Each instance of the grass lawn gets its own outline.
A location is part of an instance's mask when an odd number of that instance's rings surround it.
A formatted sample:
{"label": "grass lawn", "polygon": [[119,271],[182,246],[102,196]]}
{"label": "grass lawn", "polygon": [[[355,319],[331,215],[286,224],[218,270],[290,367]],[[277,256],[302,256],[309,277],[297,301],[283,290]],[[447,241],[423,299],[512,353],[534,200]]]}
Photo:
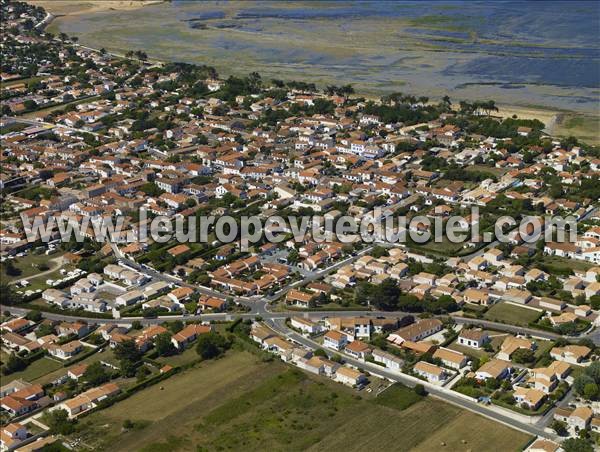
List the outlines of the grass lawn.
{"label": "grass lawn", "polygon": [[25,129],[31,125],[28,124],[15,122],[9,125],[7,125],[0,127],[0,134],[7,134],[13,132],[18,132]]}
{"label": "grass lawn", "polygon": [[[438,256],[454,256],[461,252],[464,248],[465,243],[454,243],[447,239],[449,237],[444,236],[441,242],[437,243],[432,239],[424,244],[419,244],[411,242],[408,243],[408,247],[416,252],[432,254]],[[468,237],[470,234],[464,234]]]}
{"label": "grass lawn", "polygon": [[[27,256],[10,260],[13,266],[21,271],[20,275],[12,276],[6,274],[6,265],[10,261],[0,264],[0,274],[3,281],[9,282],[22,279],[33,276],[41,272],[38,267],[41,264],[46,264],[51,269],[57,267],[55,260],[59,258],[61,254],[55,254],[51,256],[47,256],[44,254],[37,255],[30,252]],[[44,276],[44,281],[49,277]]]}
{"label": "grass lawn", "polygon": [[463,311],[471,312],[476,313],[484,313],[488,308],[487,306],[468,303],[465,303],[462,308],[463,308]]}
{"label": "grass lawn", "polygon": [[[431,398],[420,399],[413,391],[398,385],[392,386],[377,397],[345,387],[323,377],[313,376],[277,361],[265,363],[249,352],[229,351],[227,356],[216,361],[203,363],[142,391],[123,401],[80,420],[80,430],[72,436],[82,439],[82,444],[98,449],[158,451],[243,449],[248,450],[355,450],[391,448],[401,451],[419,447],[423,450],[436,450],[442,440],[456,447],[447,450],[458,450],[464,447],[481,450],[492,444],[498,450],[518,450],[529,440],[529,436]],[[125,419],[133,421],[134,427],[128,431],[121,429]]]}
{"label": "grass lawn", "polygon": [[558,121],[554,129],[553,134],[557,136],[575,136],[587,143],[592,144],[599,144],[600,140],[598,136],[598,128],[600,125],[600,118],[596,115],[584,115],[576,113],[566,113],[560,116],[560,121]]}
{"label": "grass lawn", "polygon": [[371,408],[365,403],[365,409],[359,408],[360,402],[352,408],[360,410],[360,414],[348,413],[350,417],[340,426],[332,431],[324,438],[308,450],[382,450],[386,449],[430,451],[441,450],[440,443],[445,442],[448,450],[520,450],[531,438],[527,435],[513,430],[479,416],[431,398],[427,398],[403,411],[382,407]]}
{"label": "grass lawn", "polygon": [[47,357],[43,357],[36,360],[30,364],[27,368],[22,371],[13,373],[7,376],[2,376],[3,383],[18,379],[23,379],[30,382],[38,382],[36,380],[55,371],[59,370],[63,373],[66,373],[61,363]]}
{"label": "grass lawn", "polygon": [[454,341],[447,348],[460,352],[468,356],[480,358],[487,356],[491,354],[482,349],[475,349],[471,347],[461,345]]}
{"label": "grass lawn", "polygon": [[548,352],[553,348],[554,344],[554,342],[550,340],[536,340],[537,348],[535,351],[535,354],[536,360],[543,356],[544,354]]}
{"label": "grass lawn", "polygon": [[536,321],[541,316],[542,312],[523,307],[518,306],[504,302],[501,302],[494,305],[484,314],[484,318],[488,320],[521,326],[526,326],[531,322]]}
{"label": "grass lawn", "polygon": [[375,403],[384,406],[399,410],[403,410],[420,401],[423,397],[416,394],[414,390],[400,384],[394,384],[388,388],[375,398]]}
{"label": "grass lawn", "polygon": [[[30,284],[28,286],[18,289],[24,292],[28,290],[34,290],[41,289],[43,290],[50,287],[46,283],[47,280],[57,280],[66,277],[60,273],[60,269],[37,277],[34,277],[28,280]],[[69,271],[73,268],[70,266],[65,268]]]}
{"label": "grass lawn", "polygon": [[576,259],[572,259],[559,256],[544,255],[540,260],[541,263],[558,269],[567,274],[571,270],[585,271],[593,267],[595,264]]}
{"label": "grass lawn", "polygon": [[471,171],[486,172],[496,176],[499,177],[503,176],[507,171],[507,169],[501,168],[492,167],[485,165],[480,165],[477,164],[473,165],[469,165],[465,168],[467,172],[468,171]]}
{"label": "grass lawn", "polygon": [[200,358],[196,350],[196,344],[194,343],[181,353],[176,355],[165,357],[160,357],[155,360],[163,364],[168,364],[174,367],[185,365],[198,360]]}
{"label": "grass lawn", "polygon": [[30,83],[40,81],[44,79],[45,77],[38,76],[34,76],[32,77],[24,78],[2,82],[0,85],[1,89],[5,89],[23,83],[27,85]]}

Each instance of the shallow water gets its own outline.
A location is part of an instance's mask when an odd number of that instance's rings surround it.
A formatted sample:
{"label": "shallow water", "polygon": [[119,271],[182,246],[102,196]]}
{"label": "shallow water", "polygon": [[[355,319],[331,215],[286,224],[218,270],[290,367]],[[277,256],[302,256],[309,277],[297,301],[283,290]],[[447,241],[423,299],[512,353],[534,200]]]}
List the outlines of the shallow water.
{"label": "shallow water", "polygon": [[360,92],[377,94],[398,90],[433,96],[448,94],[455,99],[488,97],[504,103],[535,105],[598,113],[600,96],[600,3],[588,1],[474,2],[459,1],[415,2],[363,1],[351,2],[201,2],[176,0],[172,2],[131,11],[114,11],[59,18],[55,26],[68,33],[77,35],[83,44],[112,50],[141,49],[153,57],[169,60],[195,62],[213,65],[223,74],[258,71],[266,78],[298,79],[323,84],[353,83]]}

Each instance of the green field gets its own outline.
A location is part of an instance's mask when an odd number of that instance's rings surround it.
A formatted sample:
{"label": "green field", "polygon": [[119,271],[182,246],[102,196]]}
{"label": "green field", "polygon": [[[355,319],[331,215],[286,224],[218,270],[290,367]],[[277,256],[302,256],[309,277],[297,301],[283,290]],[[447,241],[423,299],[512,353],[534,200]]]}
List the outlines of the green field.
{"label": "green field", "polygon": [[552,267],[558,269],[562,273],[569,274],[570,270],[575,271],[585,271],[595,266],[592,263],[580,260],[567,258],[559,256],[544,255],[540,261],[541,263]]}
{"label": "green field", "polygon": [[199,356],[194,345],[192,345],[182,352],[182,353],[171,356],[160,357],[155,360],[162,364],[167,364],[176,367],[186,365],[199,360]]}
{"label": "green field", "polygon": [[595,115],[587,115],[571,113],[560,114],[553,131],[557,136],[575,136],[590,144],[599,144],[598,129],[600,126],[600,118]]}
{"label": "green field", "polygon": [[[50,269],[55,268],[60,268],[57,264],[56,260],[61,256],[57,254],[50,256],[43,254],[38,255],[30,253],[22,258],[18,258],[7,261],[0,266],[0,273],[2,280],[7,282],[16,281],[34,276],[42,271],[37,267],[42,264],[46,264]],[[6,273],[6,269],[9,264],[20,271],[20,275],[9,275]]]}
{"label": "green field", "polygon": [[526,326],[531,322],[536,321],[541,316],[542,312],[518,306],[504,302],[501,302],[494,305],[484,314],[484,318],[488,320],[493,321],[511,324],[519,326]]}
{"label": "green field", "polygon": [[475,164],[473,165],[469,165],[464,169],[467,171],[473,171],[486,172],[496,176],[499,177],[503,176],[507,171],[507,170],[503,168],[492,167],[485,165],[481,165]]}
{"label": "green field", "polygon": [[492,354],[487,352],[482,349],[475,349],[471,347],[461,345],[456,341],[455,341],[446,348],[448,348],[462,353],[468,356],[476,357],[477,358],[488,357]]}
{"label": "green field", "polygon": [[[421,399],[410,390],[399,386],[392,386],[377,397],[342,386],[323,377],[312,376],[278,362],[263,362],[256,356],[247,352],[230,351],[225,358],[199,365],[142,391],[123,401],[80,420],[79,429],[73,436],[82,439],[82,445],[97,449],[161,451],[188,450],[353,450],[376,449],[406,450],[411,449],[436,450],[442,440],[453,447],[447,450],[469,449],[476,450],[518,450],[529,440],[529,436],[431,398]],[[133,421],[134,427],[127,431],[121,427],[126,419]]]}
{"label": "green field", "polygon": [[405,409],[416,403],[422,399],[422,396],[417,395],[415,391],[405,386],[398,384],[394,384],[379,395],[375,400],[376,403],[380,405],[401,410]]}
{"label": "green field", "polygon": [[62,375],[66,373],[62,364],[56,360],[47,357],[43,357],[32,362],[27,368],[22,371],[13,373],[7,376],[2,376],[3,383],[18,379],[23,379],[30,382],[39,382],[34,380],[36,380],[49,374],[55,372],[60,372]]}

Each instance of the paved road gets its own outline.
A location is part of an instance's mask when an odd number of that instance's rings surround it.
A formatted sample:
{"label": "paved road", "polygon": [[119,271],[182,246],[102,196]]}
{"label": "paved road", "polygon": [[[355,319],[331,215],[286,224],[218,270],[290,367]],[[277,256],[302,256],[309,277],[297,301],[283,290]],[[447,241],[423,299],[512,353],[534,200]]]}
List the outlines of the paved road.
{"label": "paved road", "polygon": [[[522,422],[515,418],[498,412],[491,408],[466,399],[458,395],[454,394],[449,390],[428,385],[427,389],[430,394],[445,401],[509,426],[533,435],[537,435],[551,439],[553,439],[553,435],[548,433],[541,427],[533,423],[531,424]],[[350,364],[356,366],[384,377],[392,381],[399,382],[410,387],[414,387],[415,383],[414,379],[408,376],[395,372],[389,371],[378,365],[367,362],[359,361],[344,355],[344,360]],[[283,321],[270,320],[266,322],[273,330],[285,337],[310,349],[315,350],[323,346],[289,329]]]}
{"label": "paved road", "polygon": [[[527,334],[546,339],[558,339],[562,335],[554,333],[536,329],[526,327],[522,327],[480,319],[456,316],[452,316],[457,324],[470,325],[479,325],[486,328],[520,334]],[[574,339],[571,337],[563,336],[568,339]]]}
{"label": "paved road", "polygon": [[[268,320],[283,320],[289,317],[296,316],[304,316],[312,319],[317,320],[327,317],[351,317],[366,316],[370,317],[387,316],[387,317],[408,315],[408,313],[399,312],[367,311],[288,311],[274,312],[267,310],[267,304],[263,302],[256,305],[256,309],[249,312],[232,312],[185,315],[178,315],[160,316],[156,318],[130,317],[125,317],[120,319],[108,318],[92,318],[66,315],[57,313],[43,312],[44,317],[54,320],[61,321],[71,321],[84,320],[92,323],[101,324],[108,324],[112,323],[126,325],[139,321],[144,324],[157,324],[171,320],[198,321],[230,321],[239,317],[243,319],[254,319],[258,317]],[[12,314],[23,315],[27,314],[31,309],[14,306],[6,306],[2,305],[0,308],[1,312],[8,311]]]}
{"label": "paved road", "polygon": [[[103,137],[104,135],[94,132],[90,132],[80,129],[72,127],[62,124],[58,124],[41,121],[34,120],[26,118],[19,116],[10,117],[18,122],[36,126],[40,127],[53,128],[58,128],[81,133],[88,133],[94,136],[99,137]],[[84,98],[76,99],[71,102],[66,103],[62,105],[54,105],[57,107],[65,106],[68,104],[72,104],[76,102],[84,101],[88,98],[91,99],[97,96],[89,96]],[[35,111],[31,112],[35,114]]]}

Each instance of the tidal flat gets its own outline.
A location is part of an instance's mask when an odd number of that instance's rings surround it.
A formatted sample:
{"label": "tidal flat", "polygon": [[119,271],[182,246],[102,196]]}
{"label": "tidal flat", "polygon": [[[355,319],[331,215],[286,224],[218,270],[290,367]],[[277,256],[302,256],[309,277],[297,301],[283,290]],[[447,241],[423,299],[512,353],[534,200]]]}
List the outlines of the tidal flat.
{"label": "tidal flat", "polygon": [[[402,91],[436,98],[447,94],[454,99],[493,99],[504,105],[539,106],[557,112],[572,111],[591,119],[600,114],[600,52],[598,24],[600,12],[593,2],[509,2],[489,3],[460,1],[418,2],[279,2],[200,2],[175,0],[132,10],[106,11],[58,17],[51,26],[51,31],[61,31],[78,36],[82,44],[118,52],[133,49],[143,50],[151,57],[169,61],[181,61],[212,65],[223,75],[259,72],[265,79],[304,80],[320,85],[352,83],[358,93],[376,96],[394,91]],[[598,118],[592,124],[598,130]]]}

